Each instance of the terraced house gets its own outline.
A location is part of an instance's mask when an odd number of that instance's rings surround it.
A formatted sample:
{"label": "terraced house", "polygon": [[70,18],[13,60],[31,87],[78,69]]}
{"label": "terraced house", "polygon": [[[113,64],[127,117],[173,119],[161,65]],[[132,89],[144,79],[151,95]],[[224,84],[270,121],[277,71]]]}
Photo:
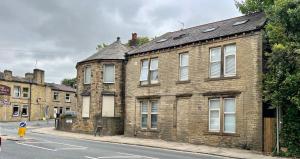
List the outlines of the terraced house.
{"label": "terraced house", "polygon": [[[54,112],[55,111],[54,107],[59,105],[53,103],[60,103],[59,107],[60,106],[64,105],[63,109],[71,108],[75,108],[76,105],[75,90],[66,86],[54,84],[45,83],[44,78],[44,71],[39,69],[34,69],[32,73],[26,73],[24,77],[13,76],[12,71],[4,70],[4,72],[0,72],[0,121],[19,121],[38,120],[55,117]],[[63,99],[63,105],[61,101],[53,101],[53,97],[54,91],[59,92],[66,95],[69,94],[69,99],[67,105]],[[67,102],[67,96],[66,99]]]}
{"label": "terraced house", "polygon": [[[263,13],[255,13],[248,15],[234,18],[167,33],[139,47],[127,48],[118,40],[89,58],[77,64],[78,106],[78,112],[81,116],[77,120],[73,127],[74,131],[79,129],[89,133],[100,127],[107,130],[113,127],[123,126],[120,122],[124,122],[124,135],[151,138],[157,138],[167,140],[227,147],[236,147],[263,150],[264,144],[264,139],[270,137],[264,134],[264,114],[261,89],[263,68],[263,29],[266,19]],[[135,33],[131,42],[137,38]],[[108,118],[115,122],[108,122]],[[121,120],[112,120],[117,117]],[[97,116],[101,119],[100,123]]]}

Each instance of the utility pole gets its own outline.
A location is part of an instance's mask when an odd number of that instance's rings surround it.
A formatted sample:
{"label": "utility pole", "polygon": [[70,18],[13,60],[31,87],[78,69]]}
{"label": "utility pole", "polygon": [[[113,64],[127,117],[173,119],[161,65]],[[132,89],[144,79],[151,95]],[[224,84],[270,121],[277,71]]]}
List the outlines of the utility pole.
{"label": "utility pole", "polygon": [[280,127],[280,108],[278,105],[276,108],[276,114],[277,112],[276,117],[276,128],[277,126],[276,131],[276,151],[278,155],[280,151],[279,134],[280,130],[279,131]]}

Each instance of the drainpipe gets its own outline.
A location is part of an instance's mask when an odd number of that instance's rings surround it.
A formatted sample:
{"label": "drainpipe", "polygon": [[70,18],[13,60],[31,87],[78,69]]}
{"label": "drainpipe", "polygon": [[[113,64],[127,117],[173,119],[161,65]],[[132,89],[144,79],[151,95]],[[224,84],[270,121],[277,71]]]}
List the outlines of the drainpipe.
{"label": "drainpipe", "polygon": [[31,112],[32,98],[32,83],[30,83],[30,91],[29,104],[29,108],[28,112],[29,116],[28,115],[28,120],[31,121]]}

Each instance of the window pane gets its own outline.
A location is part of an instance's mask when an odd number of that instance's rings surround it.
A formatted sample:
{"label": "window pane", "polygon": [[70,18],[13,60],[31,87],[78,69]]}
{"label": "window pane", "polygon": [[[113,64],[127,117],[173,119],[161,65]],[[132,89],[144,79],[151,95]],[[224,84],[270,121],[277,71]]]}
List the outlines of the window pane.
{"label": "window pane", "polygon": [[189,64],[189,57],[187,53],[183,54],[180,54],[180,66],[188,66]]}
{"label": "window pane", "polygon": [[224,117],[224,131],[227,132],[235,132],[235,114],[225,114]]}
{"label": "window pane", "polygon": [[217,110],[215,111],[210,111],[210,130],[219,130],[220,128],[220,124],[219,111]]}
{"label": "window pane", "polygon": [[86,84],[90,84],[91,80],[91,68],[90,67],[86,67],[85,69],[84,76],[84,83]]}
{"label": "window pane", "polygon": [[150,68],[150,70],[157,70],[158,68],[158,60],[156,57],[155,59],[151,59]]}
{"label": "window pane", "polygon": [[146,128],[147,126],[147,116],[148,118],[147,114],[142,114],[141,119],[141,126],[142,128]]}
{"label": "window pane", "polygon": [[114,77],[115,79],[114,74],[115,71],[114,70],[114,65],[104,65],[104,70],[105,68],[104,73],[104,82],[113,83],[114,81]]}
{"label": "window pane", "polygon": [[142,64],[140,77],[140,81],[147,81],[148,79],[148,60],[144,60],[143,62],[142,60]]}
{"label": "window pane", "polygon": [[209,104],[209,108],[212,109],[219,109],[220,107],[220,100],[218,99],[213,99],[209,101],[210,103]]}
{"label": "window pane", "polygon": [[153,113],[157,113],[158,105],[158,103],[156,102],[152,102],[151,105],[152,103],[151,108],[151,112]]}
{"label": "window pane", "polygon": [[235,55],[227,55],[229,56],[225,56],[225,74],[235,74],[235,66],[236,68],[235,59]]}
{"label": "window pane", "polygon": [[228,98],[226,99],[225,97],[224,102],[224,112],[235,112],[235,99],[233,98]]}
{"label": "window pane", "polygon": [[229,45],[225,47],[224,50],[224,54],[225,56],[235,54],[236,52],[236,45]]}
{"label": "window pane", "polygon": [[188,80],[188,67],[181,67],[180,70],[180,79],[181,81]]}
{"label": "window pane", "polygon": [[13,109],[13,116],[19,116],[19,107],[18,106],[14,106]]}
{"label": "window pane", "polygon": [[151,114],[151,128],[157,128],[157,114]]}
{"label": "window pane", "polygon": [[151,71],[151,83],[157,83],[158,81],[158,70],[154,71]]}
{"label": "window pane", "polygon": [[210,62],[214,62],[221,61],[221,48],[219,47],[217,48],[212,48],[210,52]]}
{"label": "window pane", "polygon": [[213,62],[215,63],[211,63],[210,68],[210,77],[220,77],[220,76],[221,70],[220,72],[221,68],[221,63],[219,62]]}
{"label": "window pane", "polygon": [[141,112],[143,113],[147,113],[148,111],[147,106],[147,102],[141,102]]}

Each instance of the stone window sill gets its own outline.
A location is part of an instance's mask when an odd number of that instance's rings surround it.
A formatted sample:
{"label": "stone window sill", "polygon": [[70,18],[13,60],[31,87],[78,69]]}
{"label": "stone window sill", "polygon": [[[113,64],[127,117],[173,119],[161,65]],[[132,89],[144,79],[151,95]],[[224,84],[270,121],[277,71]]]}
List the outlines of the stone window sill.
{"label": "stone window sill", "polygon": [[138,85],[138,87],[151,87],[160,86],[160,83],[155,83],[157,84],[148,84],[142,85]]}
{"label": "stone window sill", "polygon": [[149,129],[151,128],[145,129],[147,128],[144,129],[140,128],[139,131],[142,132],[159,132],[159,130],[157,129]]}
{"label": "stone window sill", "polygon": [[222,76],[224,77],[211,78],[207,78],[203,80],[206,82],[213,81],[228,80],[235,79],[240,79],[241,77],[237,75],[236,76],[232,76],[226,77]]}
{"label": "stone window sill", "polygon": [[190,80],[186,80],[184,81],[176,81],[176,84],[184,84],[191,83],[191,81]]}
{"label": "stone window sill", "polygon": [[224,136],[229,136],[236,137],[240,137],[240,135],[236,133],[231,133],[217,132],[211,132],[207,131],[209,132],[204,132],[204,135],[209,135]]}

